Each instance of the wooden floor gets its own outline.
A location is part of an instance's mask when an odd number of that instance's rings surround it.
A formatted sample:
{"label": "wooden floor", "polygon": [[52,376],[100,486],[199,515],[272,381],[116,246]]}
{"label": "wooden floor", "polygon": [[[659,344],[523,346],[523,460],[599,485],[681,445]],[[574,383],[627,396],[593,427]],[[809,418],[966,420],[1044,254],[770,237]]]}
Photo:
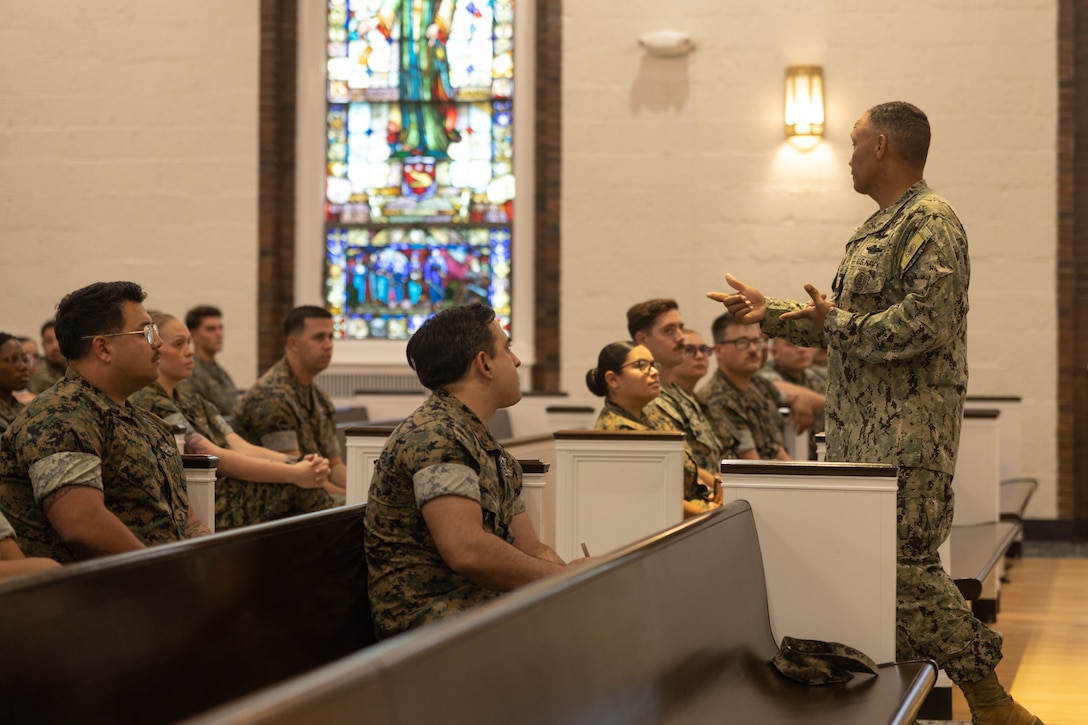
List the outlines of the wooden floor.
{"label": "wooden floor", "polygon": [[[1088,725],[1088,558],[1025,558],[1017,561],[1007,572],[1009,583],[1001,585],[1001,611],[993,628],[1005,634],[1004,658],[997,668],[999,679],[1012,694],[1047,725]],[[953,714],[955,719],[970,721],[970,713],[958,688],[953,688]]]}

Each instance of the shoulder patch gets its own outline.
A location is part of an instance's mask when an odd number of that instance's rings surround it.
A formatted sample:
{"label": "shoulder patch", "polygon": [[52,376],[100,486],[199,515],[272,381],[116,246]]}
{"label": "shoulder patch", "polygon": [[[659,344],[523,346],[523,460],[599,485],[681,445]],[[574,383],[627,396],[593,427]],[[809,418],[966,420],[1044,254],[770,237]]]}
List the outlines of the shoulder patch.
{"label": "shoulder patch", "polygon": [[899,264],[899,268],[901,272],[907,269],[930,236],[928,230],[923,227],[912,236],[904,248]]}

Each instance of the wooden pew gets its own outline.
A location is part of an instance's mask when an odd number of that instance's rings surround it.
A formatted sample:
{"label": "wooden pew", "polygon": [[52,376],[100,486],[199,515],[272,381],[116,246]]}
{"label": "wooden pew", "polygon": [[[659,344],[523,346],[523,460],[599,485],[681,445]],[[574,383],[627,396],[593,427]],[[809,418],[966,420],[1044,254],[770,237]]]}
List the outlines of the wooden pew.
{"label": "wooden pew", "polygon": [[541,581],[444,622],[400,636],[277,686],[194,718],[191,723],[235,723],[364,722],[388,724],[613,723],[631,724],[728,722],[821,725],[910,724],[936,673],[929,661],[882,665],[879,675],[859,675],[847,683],[814,687],[800,684],[778,674],[769,663],[778,647],[770,626],[759,538],[750,506],[738,501],[586,564]]}
{"label": "wooden pew", "polygon": [[1000,409],[967,408],[965,412],[953,488],[955,495],[955,515],[948,544],[949,558],[945,567],[976,615],[985,622],[995,622],[999,608],[1001,579],[1004,571],[1004,555],[1018,534],[1020,527],[1018,523],[1000,520]]}
{"label": "wooden pew", "polygon": [[758,532],[766,576],[772,628],[777,634],[847,642],[881,662],[895,659],[896,570],[896,508],[897,472],[894,466],[872,464],[775,461],[723,460],[721,464],[723,500],[744,499],[752,506]]}
{"label": "wooden pew", "polygon": [[4,655],[0,660],[0,696],[6,721],[14,723],[103,722],[173,723],[343,657],[375,642],[367,594],[362,532],[363,506],[350,506],[242,528],[210,536],[67,566],[41,574],[0,582],[0,634]]}
{"label": "wooden pew", "polygon": [[523,471],[522,498],[526,506],[526,512],[537,536],[546,546],[553,547],[554,541],[546,541],[541,536],[542,531],[550,532],[550,538],[554,538],[555,489],[548,479],[551,464],[544,461],[518,458]]}
{"label": "wooden pew", "polygon": [[353,426],[345,429],[346,503],[350,505],[366,502],[374,467],[388,438],[392,433],[396,426],[375,421],[374,426]]}
{"label": "wooden pew", "polygon": [[555,551],[566,561],[582,556],[581,543],[585,541],[591,554],[602,554],[678,523],[683,519],[683,474],[684,434],[680,431],[633,431],[574,430],[555,432]]}
{"label": "wooden pew", "polygon": [[1000,411],[998,430],[999,440],[999,470],[1000,484],[999,505],[1000,519],[1021,525],[1015,538],[1005,554],[1012,559],[1021,556],[1023,536],[1022,526],[1026,510],[1031,498],[1038,487],[1038,479],[1024,475],[1021,463],[1022,449],[1021,436],[1022,430],[1021,415],[1022,399],[1018,396],[967,396],[966,409],[996,409]]}
{"label": "wooden pew", "polygon": [[186,483],[191,506],[199,519],[213,532],[215,531],[215,488],[219,458],[215,456],[204,454],[183,454],[182,458],[185,472]]}

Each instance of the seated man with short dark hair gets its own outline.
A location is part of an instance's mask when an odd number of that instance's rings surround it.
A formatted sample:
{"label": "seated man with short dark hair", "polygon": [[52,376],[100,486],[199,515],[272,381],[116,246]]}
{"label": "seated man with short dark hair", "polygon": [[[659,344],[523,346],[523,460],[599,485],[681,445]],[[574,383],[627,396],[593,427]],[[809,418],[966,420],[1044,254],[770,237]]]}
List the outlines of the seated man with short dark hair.
{"label": "seated man with short dark hair", "polygon": [[16,531],[27,555],[53,558],[61,562],[141,549],[150,545],[174,541],[209,532],[190,507],[181,456],[163,421],[127,402],[128,396],[156,379],[162,339],[142,303],[146,293],[133,282],[94,283],[68,295],[57,305],[56,332],[61,350],[69,365],[65,377],[33,400],[13,421],[0,441],[0,506]]}
{"label": "seated man with short dark hair", "polygon": [[[304,457],[311,454],[327,459],[330,471],[324,489],[302,489],[282,487],[276,492],[280,500],[274,504],[278,517],[327,509],[334,505],[333,495],[344,496],[346,483],[346,468],[332,417],[334,410],[331,400],[315,383],[315,378],[330,365],[333,352],[334,328],[332,316],[325,308],[307,305],[292,309],[282,322],[285,341],[284,356],[270,368],[237,401],[231,423],[232,428],[249,443],[294,457]],[[250,485],[233,493],[227,493],[223,505],[217,492],[217,520],[237,526],[258,522],[245,502],[258,494]]]}
{"label": "seated man with short dark hair", "polygon": [[520,464],[488,433],[487,422],[498,409],[512,406],[522,397],[516,368],[521,365],[491,307],[474,304],[446,309],[423,324],[407,343],[407,360],[432,395],[393,432],[376,465],[369,491],[365,521],[365,546],[369,579],[369,593],[377,637],[383,638],[442,619],[496,597],[504,592],[561,570],[566,565],[534,532],[521,496],[522,474]]}
{"label": "seated man with short dark hair", "polygon": [[231,414],[239,396],[239,392],[230,375],[216,360],[216,355],[222,351],[223,346],[224,328],[221,309],[210,305],[199,305],[187,311],[184,322],[191,335],[194,352],[194,365],[192,375],[188,380],[179,382],[179,389],[187,393],[197,393],[209,401],[225,416]]}
{"label": "seated man with short dark hair", "polygon": [[738,437],[748,434],[754,442],[760,459],[789,460],[783,445],[782,418],[778,411],[780,394],[772,383],[757,375],[762,366],[765,342],[758,325],[738,323],[732,313],[726,312],[713,321],[712,330],[718,369],[709,380],[698,390],[697,395],[716,431],[720,429],[739,431]]}

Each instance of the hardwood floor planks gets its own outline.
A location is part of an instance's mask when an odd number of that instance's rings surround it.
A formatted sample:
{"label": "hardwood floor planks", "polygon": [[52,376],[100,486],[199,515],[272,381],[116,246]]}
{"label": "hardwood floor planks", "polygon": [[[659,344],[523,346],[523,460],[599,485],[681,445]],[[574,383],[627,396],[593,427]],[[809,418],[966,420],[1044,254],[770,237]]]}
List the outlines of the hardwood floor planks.
{"label": "hardwood floor planks", "polygon": [[[1088,725],[1088,558],[1025,558],[1017,562],[1008,572],[1009,582],[1001,587],[1001,610],[994,628],[1005,634],[1004,658],[997,668],[999,678],[1015,697],[1048,725]],[[953,714],[956,719],[970,721],[970,713],[959,689],[953,689]]]}

